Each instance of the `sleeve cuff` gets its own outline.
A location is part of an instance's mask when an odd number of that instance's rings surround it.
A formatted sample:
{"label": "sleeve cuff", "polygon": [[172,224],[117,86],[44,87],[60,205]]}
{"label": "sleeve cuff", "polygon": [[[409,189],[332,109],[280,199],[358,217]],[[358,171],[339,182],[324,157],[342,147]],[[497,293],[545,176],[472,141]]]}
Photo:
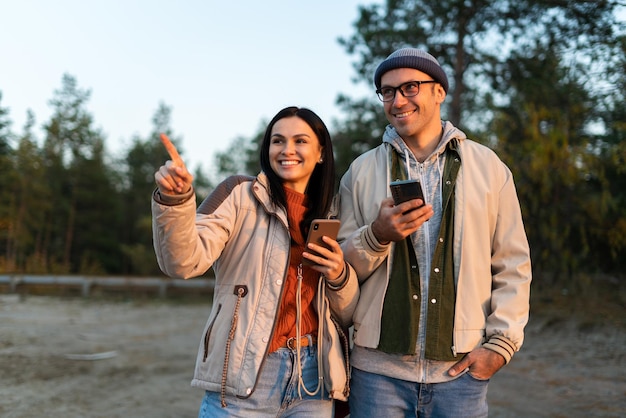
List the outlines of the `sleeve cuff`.
{"label": "sleeve cuff", "polygon": [[488,341],[483,344],[483,348],[484,347],[499,354],[503,356],[506,364],[508,364],[516,351],[518,350],[514,343],[507,338],[501,335],[495,335],[490,337]]}
{"label": "sleeve cuff", "polygon": [[391,243],[381,244],[376,237],[374,233],[372,228],[372,224],[370,224],[362,231],[362,238],[363,242],[367,244],[374,253],[383,253],[387,250]]}
{"label": "sleeve cuff", "polygon": [[344,268],[342,272],[338,278],[332,281],[328,280],[326,280],[326,285],[328,289],[335,291],[342,290],[340,289],[344,288],[348,281],[348,273],[349,269],[347,267],[346,262],[344,262]]}
{"label": "sleeve cuff", "polygon": [[174,195],[161,193],[157,187],[153,193],[153,198],[157,203],[168,206],[173,206],[181,204],[189,200],[194,194],[194,190],[192,186],[189,191],[183,194],[178,194]]}

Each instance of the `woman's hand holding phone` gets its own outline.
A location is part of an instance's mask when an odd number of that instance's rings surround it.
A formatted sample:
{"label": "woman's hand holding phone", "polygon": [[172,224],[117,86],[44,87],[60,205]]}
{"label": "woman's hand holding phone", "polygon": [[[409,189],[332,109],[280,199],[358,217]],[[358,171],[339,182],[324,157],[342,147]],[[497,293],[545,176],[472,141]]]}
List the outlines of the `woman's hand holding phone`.
{"label": "woman's hand holding phone", "polygon": [[331,281],[338,278],[343,272],[345,265],[342,251],[336,240],[340,225],[340,221],[335,219],[317,219],[312,221],[305,246],[302,263],[304,265],[310,266],[315,270],[323,274],[327,279]]}

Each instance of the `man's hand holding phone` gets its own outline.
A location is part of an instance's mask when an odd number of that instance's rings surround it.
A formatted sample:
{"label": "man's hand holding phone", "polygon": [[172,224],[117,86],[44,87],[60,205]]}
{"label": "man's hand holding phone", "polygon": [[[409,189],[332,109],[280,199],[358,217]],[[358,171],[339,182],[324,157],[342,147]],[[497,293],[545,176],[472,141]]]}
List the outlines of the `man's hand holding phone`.
{"label": "man's hand holding phone", "polygon": [[378,241],[382,244],[386,244],[392,241],[397,242],[405,238],[416,230],[434,214],[431,204],[426,204],[420,184],[417,180],[401,180],[390,183],[392,198],[384,199],[381,204],[377,218],[371,225],[371,230]]}
{"label": "man's hand holding phone", "polygon": [[[423,206],[425,203],[423,192],[420,182],[416,180],[397,180],[390,183],[391,193],[396,206],[411,200],[419,199],[423,202],[419,207]],[[414,208],[410,210],[416,209]]]}

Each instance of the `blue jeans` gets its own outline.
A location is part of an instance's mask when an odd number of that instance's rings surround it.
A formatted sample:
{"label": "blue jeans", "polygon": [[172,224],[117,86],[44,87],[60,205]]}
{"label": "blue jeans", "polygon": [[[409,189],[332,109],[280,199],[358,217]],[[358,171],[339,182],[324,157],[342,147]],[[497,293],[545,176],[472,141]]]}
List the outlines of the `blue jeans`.
{"label": "blue jeans", "polygon": [[411,382],[366,372],[352,367],[349,403],[350,407],[350,418],[377,417],[397,418],[401,417],[474,418],[488,417],[487,398],[488,380],[478,380],[472,377],[467,372],[456,379],[448,382],[429,384]]}
{"label": "blue jeans", "polygon": [[[206,391],[199,412],[198,418],[240,417],[244,418],[253,417],[290,417],[329,418],[333,416],[333,401],[329,399],[326,392],[322,387],[323,401],[320,392],[313,396],[307,395],[305,391],[301,390],[302,400],[298,393],[298,379],[297,366],[295,362],[296,352],[285,348],[269,354],[262,368],[255,390],[249,397],[244,399],[227,395],[226,400],[227,406],[223,409],[219,392]],[[317,364],[317,346],[301,347],[301,361],[303,381],[310,393],[316,389],[318,381]]]}

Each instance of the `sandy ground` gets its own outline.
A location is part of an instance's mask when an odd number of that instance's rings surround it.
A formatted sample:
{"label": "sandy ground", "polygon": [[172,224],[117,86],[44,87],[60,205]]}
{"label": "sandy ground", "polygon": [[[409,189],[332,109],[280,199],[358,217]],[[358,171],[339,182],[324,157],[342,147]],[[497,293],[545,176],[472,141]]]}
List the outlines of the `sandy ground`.
{"label": "sandy ground", "polygon": [[[209,303],[142,299],[112,300],[0,294],[0,418],[40,417],[196,417],[202,391],[189,387],[198,339],[209,310]],[[531,317],[523,350],[492,379],[489,391],[490,417],[626,417],[626,335],[623,328],[616,329],[602,321],[588,321],[540,312]],[[106,358],[93,359],[96,354]]]}

